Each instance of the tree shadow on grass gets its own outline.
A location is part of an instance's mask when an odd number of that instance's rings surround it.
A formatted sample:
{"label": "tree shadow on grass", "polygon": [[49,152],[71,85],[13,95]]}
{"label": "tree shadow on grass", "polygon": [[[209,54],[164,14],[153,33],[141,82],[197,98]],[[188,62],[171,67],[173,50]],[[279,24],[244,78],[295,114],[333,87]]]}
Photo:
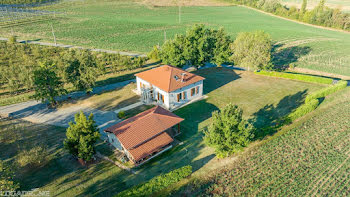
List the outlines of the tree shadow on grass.
{"label": "tree shadow on grass", "polygon": [[277,128],[285,116],[289,114],[301,105],[302,105],[307,94],[307,90],[303,90],[305,91],[300,91],[295,94],[286,96],[276,105],[270,104],[265,105],[263,108],[253,114],[253,118],[249,120],[254,126],[256,129],[255,135],[255,139],[263,139],[265,136],[274,134]]}
{"label": "tree shadow on grass", "polygon": [[282,44],[278,44],[280,45],[274,45],[273,49],[272,50],[272,62],[275,67],[275,69],[280,70],[284,70],[288,69],[290,64],[293,63],[297,62],[301,57],[306,55],[310,53],[311,51],[311,47],[307,46],[299,47],[301,46],[296,46],[286,47]]}
{"label": "tree shadow on grass", "polygon": [[211,92],[231,82],[240,78],[240,74],[238,74],[232,69],[221,67],[213,67],[215,68],[210,68],[199,70],[195,72],[194,73],[201,76],[205,78],[203,86],[204,90],[203,94],[206,94]]}

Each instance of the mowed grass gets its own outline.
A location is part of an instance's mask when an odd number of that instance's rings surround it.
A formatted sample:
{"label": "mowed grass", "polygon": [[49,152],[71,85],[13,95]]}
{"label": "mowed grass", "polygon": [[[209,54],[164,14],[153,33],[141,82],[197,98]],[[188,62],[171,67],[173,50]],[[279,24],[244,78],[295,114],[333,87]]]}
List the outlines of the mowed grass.
{"label": "mowed grass", "polygon": [[84,106],[101,110],[106,111],[116,110],[116,109],[125,107],[134,103],[136,103],[140,101],[140,97],[133,92],[134,89],[136,89],[136,85],[134,82],[123,87],[115,89],[116,90],[106,92],[99,94],[94,95],[81,98],[77,100],[69,101],[65,102],[61,107],[62,108],[70,107],[74,105]]}
{"label": "mowed grass", "polygon": [[[127,51],[146,52],[150,51],[152,46],[163,43],[165,38],[173,38],[176,34],[183,33],[194,24],[201,23],[213,28],[224,27],[233,38],[240,32],[246,31],[263,30],[271,34],[272,38],[281,50],[283,64],[295,63],[299,67],[332,73],[350,76],[350,54],[350,34],[307,26],[268,15],[247,8],[235,6],[209,6],[181,7],[181,23],[179,23],[177,7],[157,7],[147,6],[134,1],[114,1],[106,0],[98,1],[89,0],[85,1],[65,1],[56,5],[44,8],[67,13],[64,17],[52,22],[58,43],[72,44],[80,46]],[[14,32],[22,39],[26,39],[53,42],[51,27],[48,22],[42,22],[12,27]],[[11,28],[0,28],[0,36],[9,37],[12,32]]]}
{"label": "mowed grass", "polygon": [[349,196],[350,166],[350,103],[348,99],[350,95],[350,89],[348,88],[326,98],[325,102],[321,104],[320,108],[300,121],[284,129],[277,135],[267,141],[244,154],[237,160],[212,173],[212,177],[202,178],[202,188],[192,190],[188,187],[177,194],[180,196],[187,194],[200,196],[205,194],[221,196],[268,196],[272,194],[276,196]]}
{"label": "mowed grass", "polygon": [[[268,118],[259,118],[261,126],[272,123],[271,117],[284,114],[298,106],[307,92],[315,91],[323,86],[295,81],[259,76],[249,72],[235,71],[224,68],[214,68],[196,71],[205,78],[205,92],[209,97],[205,100],[199,101],[175,111],[175,113],[186,119],[181,125],[182,134],[176,140],[183,141],[183,145],[178,145],[142,166],[135,169],[137,172],[136,176],[103,161],[86,168],[81,167],[62,149],[62,142],[65,137],[65,129],[56,127],[35,124],[18,120],[4,120],[0,122],[0,135],[4,135],[1,139],[14,139],[8,142],[1,141],[0,150],[1,159],[5,159],[9,163],[15,160],[18,150],[26,147],[23,142],[27,143],[32,146],[37,142],[47,144],[53,157],[46,166],[23,174],[19,170],[17,179],[21,184],[23,189],[40,188],[40,190],[48,190],[52,196],[84,196],[88,195],[99,196],[110,196],[159,175],[186,165],[191,165],[196,173],[207,174],[213,170],[207,166],[217,167],[222,165],[222,161],[215,158],[214,150],[205,145],[202,140],[203,134],[202,132],[210,122],[211,112],[224,106],[229,102],[236,104],[244,109],[246,118],[264,117]],[[99,142],[98,150],[107,155],[111,154],[105,144]],[[262,110],[266,111],[263,107],[272,105],[273,112],[254,114]],[[10,138],[5,136],[10,134],[19,135],[22,138]],[[9,149],[12,153],[8,154]],[[287,98],[295,98],[291,100]]]}

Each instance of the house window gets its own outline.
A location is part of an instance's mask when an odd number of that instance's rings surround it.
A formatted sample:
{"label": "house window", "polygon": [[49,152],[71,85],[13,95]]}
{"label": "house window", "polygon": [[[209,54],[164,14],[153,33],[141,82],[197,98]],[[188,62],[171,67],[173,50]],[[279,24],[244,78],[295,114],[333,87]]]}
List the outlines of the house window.
{"label": "house window", "polygon": [[196,89],[196,94],[199,94],[199,86],[197,86]]}
{"label": "house window", "polygon": [[158,101],[162,101],[164,104],[164,96],[158,92],[157,95],[157,99]]}
{"label": "house window", "polygon": [[187,99],[186,98],[186,92],[185,91],[183,92],[182,93],[183,100]]}
{"label": "house window", "polygon": [[192,96],[196,94],[197,94],[195,88],[192,88],[191,91],[191,96]]}
{"label": "house window", "polygon": [[177,96],[177,102],[181,102],[180,101],[182,98],[182,93],[178,93]]}

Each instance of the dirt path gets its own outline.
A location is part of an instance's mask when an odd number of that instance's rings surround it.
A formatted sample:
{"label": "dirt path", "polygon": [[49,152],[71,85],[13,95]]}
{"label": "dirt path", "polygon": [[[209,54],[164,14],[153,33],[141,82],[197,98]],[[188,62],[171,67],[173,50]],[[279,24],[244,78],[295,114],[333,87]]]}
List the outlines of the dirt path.
{"label": "dirt path", "polygon": [[[78,46],[71,45],[57,44],[52,43],[35,41],[17,40],[18,43],[23,43],[36,44],[46,46],[52,46],[64,48],[80,49],[91,50],[89,51],[99,52],[103,52],[113,54],[118,54],[130,56],[137,57],[146,57],[146,55],[144,54],[135,53],[129,52],[117,51],[102,49],[94,49]],[[7,40],[9,39],[0,37],[0,40],[5,41],[9,41]]]}

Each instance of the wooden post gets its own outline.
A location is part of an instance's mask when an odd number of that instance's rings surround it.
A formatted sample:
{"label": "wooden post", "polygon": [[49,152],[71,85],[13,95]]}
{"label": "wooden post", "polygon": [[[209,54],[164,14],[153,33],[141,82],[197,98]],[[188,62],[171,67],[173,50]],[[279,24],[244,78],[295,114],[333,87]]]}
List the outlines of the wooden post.
{"label": "wooden post", "polygon": [[54,32],[53,26],[54,25],[50,24],[51,26],[52,34],[54,38],[54,41],[56,47],[57,45],[56,38]]}

